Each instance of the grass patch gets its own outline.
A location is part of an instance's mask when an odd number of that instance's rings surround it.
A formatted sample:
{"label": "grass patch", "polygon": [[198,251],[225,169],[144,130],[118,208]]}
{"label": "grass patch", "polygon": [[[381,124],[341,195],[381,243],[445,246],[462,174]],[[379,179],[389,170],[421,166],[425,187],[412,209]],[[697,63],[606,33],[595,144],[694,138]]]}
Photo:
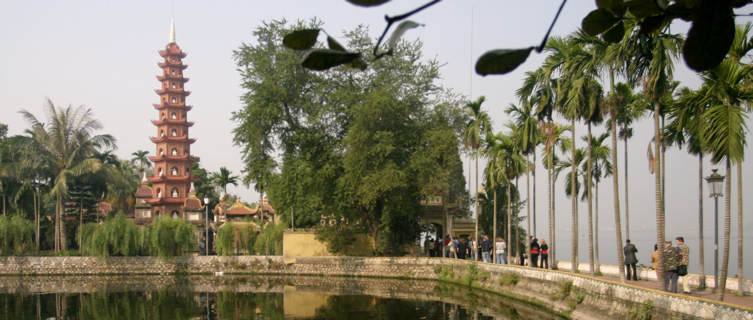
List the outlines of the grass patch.
{"label": "grass patch", "polygon": [[519,282],[520,278],[516,273],[503,273],[500,279],[500,283],[502,286],[506,286],[515,285]]}
{"label": "grass patch", "polygon": [[650,300],[648,300],[643,303],[629,310],[628,313],[627,319],[634,320],[650,320],[653,318],[654,310],[653,302]]}

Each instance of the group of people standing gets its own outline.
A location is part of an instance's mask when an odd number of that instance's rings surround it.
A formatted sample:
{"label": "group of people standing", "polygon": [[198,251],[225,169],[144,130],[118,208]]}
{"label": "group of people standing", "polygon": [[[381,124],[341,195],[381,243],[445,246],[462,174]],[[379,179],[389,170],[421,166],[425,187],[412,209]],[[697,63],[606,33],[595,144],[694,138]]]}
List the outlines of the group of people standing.
{"label": "group of people standing", "polygon": [[[675,238],[676,246],[673,246],[671,240],[665,241],[664,245],[662,249],[664,257],[663,265],[664,287],[664,291],[678,293],[678,282],[681,280],[683,284],[683,293],[690,293],[690,288],[687,275],[689,262],[689,247],[684,243],[684,238],[680,236]],[[625,261],[624,262],[626,266],[627,280],[638,280],[637,276],[636,267],[638,260],[636,256],[638,250],[628,239],[624,248]],[[658,263],[659,247],[655,244],[651,260],[658,277]]]}
{"label": "group of people standing", "polygon": [[[495,257],[496,259],[495,263],[502,264],[507,264],[507,253],[508,247],[506,242],[502,237],[497,237],[496,241],[492,241],[488,235],[484,235],[479,244],[475,244],[475,241],[462,237],[454,237],[446,235],[443,240],[427,238],[424,243],[426,255],[432,257],[441,257],[462,259],[481,260],[490,264]],[[548,257],[548,252],[549,248],[546,241],[542,240],[540,245],[537,238],[531,237],[531,253],[530,266],[544,268],[549,268]],[[521,266],[525,264],[525,259],[521,257],[520,262]]]}

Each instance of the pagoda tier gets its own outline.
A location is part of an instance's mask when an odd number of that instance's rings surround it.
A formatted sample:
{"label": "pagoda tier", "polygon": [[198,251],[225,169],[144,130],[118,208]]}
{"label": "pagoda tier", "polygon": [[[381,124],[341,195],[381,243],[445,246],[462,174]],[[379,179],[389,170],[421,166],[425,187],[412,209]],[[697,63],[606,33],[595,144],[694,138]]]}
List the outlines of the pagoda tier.
{"label": "pagoda tier", "polygon": [[189,81],[189,78],[185,78],[178,76],[167,74],[163,75],[159,75],[155,77],[160,81],[168,80],[181,81],[184,83]]}
{"label": "pagoda tier", "polygon": [[175,94],[179,94],[184,96],[188,96],[192,93],[190,91],[186,91],[181,88],[165,88],[161,89],[157,89],[153,90],[159,95],[167,94],[168,93]]}
{"label": "pagoda tier", "polygon": [[175,51],[161,50],[157,52],[159,53],[159,55],[163,57],[174,56],[178,56],[181,58],[185,58],[186,56],[186,54],[185,53],[181,51],[177,53]]}
{"label": "pagoda tier", "polygon": [[158,65],[159,67],[164,69],[167,68],[178,68],[182,70],[185,70],[188,66],[181,63],[182,62],[178,62],[170,61],[169,60],[165,62],[159,62]]}
{"label": "pagoda tier", "polygon": [[198,158],[196,157],[191,156],[187,155],[178,155],[174,156],[170,155],[161,155],[163,156],[159,156],[149,157],[149,160],[153,162],[158,162],[166,160],[182,162],[189,161],[194,162],[198,160]]}
{"label": "pagoda tier", "polygon": [[175,142],[185,142],[189,144],[193,144],[196,140],[188,137],[189,136],[186,135],[182,136],[164,136],[159,138],[155,137],[150,137],[150,140],[154,143]]}
{"label": "pagoda tier", "polygon": [[147,179],[148,181],[153,183],[158,182],[163,182],[167,181],[172,182],[194,182],[198,181],[195,177],[189,176],[176,176],[166,175],[162,175],[160,176],[156,176],[148,177]]}
{"label": "pagoda tier", "polygon": [[190,111],[193,107],[194,106],[185,105],[181,103],[172,104],[168,103],[163,103],[165,104],[153,104],[153,107],[158,110],[160,110],[168,108],[176,108],[181,109],[186,111]]}
{"label": "pagoda tier", "polygon": [[157,156],[149,158],[154,164],[155,176],[146,179],[151,183],[152,196],[144,202],[151,205],[154,217],[164,215],[175,217],[185,217],[185,204],[190,195],[190,183],[198,179],[191,176],[192,164],[199,159],[190,155],[190,145],[196,141],[189,137],[188,128],[194,124],[188,120],[187,113],[193,108],[186,105],[185,98],[191,94],[185,90],[184,85],[189,79],[183,77],[183,71],[188,67],[181,61],[186,55],[174,41],[174,24],[171,28],[170,41],[164,49],[158,52],[165,59],[157,64],[162,70],[162,74],[156,77],[162,85],[155,92],[160,98],[160,103],[152,105],[158,112],[157,120],[150,121],[157,128],[158,137],[149,138],[155,144]]}
{"label": "pagoda tier", "polygon": [[187,127],[190,127],[194,125],[194,122],[189,122],[185,120],[175,119],[166,119],[162,120],[151,120],[152,123],[156,126],[158,126],[166,124],[170,124],[177,125],[175,124],[184,125]]}

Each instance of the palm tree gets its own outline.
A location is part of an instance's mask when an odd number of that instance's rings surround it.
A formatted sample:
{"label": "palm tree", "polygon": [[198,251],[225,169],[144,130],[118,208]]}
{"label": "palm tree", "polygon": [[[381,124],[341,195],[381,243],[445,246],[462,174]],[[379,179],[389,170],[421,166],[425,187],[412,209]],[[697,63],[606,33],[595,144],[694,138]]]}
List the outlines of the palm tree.
{"label": "palm tree", "polygon": [[[584,97],[581,92],[588,86],[587,77],[583,77],[583,64],[586,57],[580,45],[572,38],[562,38],[554,37],[549,40],[546,50],[551,54],[545,59],[544,65],[550,75],[558,71],[560,77],[557,82],[555,109],[571,122],[571,141],[575,141],[575,123],[583,116],[583,100],[578,98]],[[577,199],[573,198],[571,203],[572,243],[572,259],[571,264],[572,272],[578,272],[578,222]],[[576,176],[576,170],[573,166],[571,171],[570,188],[575,190]],[[575,142],[571,146],[571,158],[575,158],[576,149]]]}
{"label": "palm tree", "polygon": [[227,194],[227,185],[231,184],[237,187],[238,183],[239,177],[231,174],[233,173],[225,167],[220,167],[219,171],[212,174],[210,178],[212,182],[223,190],[223,193]]}
{"label": "palm tree", "polygon": [[33,138],[33,143],[27,146],[32,155],[43,161],[47,171],[51,173],[53,183],[50,193],[56,200],[55,213],[55,251],[65,250],[63,223],[62,219],[64,199],[67,195],[69,180],[82,175],[95,172],[100,168],[101,162],[93,156],[95,151],[102,147],[114,147],[115,139],[109,135],[94,135],[94,132],[102,127],[99,121],[94,118],[91,110],[82,106],[74,108],[70,106],[63,108],[57,107],[48,98],[47,109],[50,118],[48,123],[44,123],[28,111],[22,109],[21,113],[32,126],[26,131]]}
{"label": "palm tree", "polygon": [[[746,140],[745,136],[747,129],[745,122],[747,118],[746,109],[741,105],[753,98],[753,88],[748,84],[753,66],[749,65],[741,65],[732,58],[727,58],[719,65],[703,74],[704,84],[700,91],[704,99],[713,106],[704,113],[703,117],[708,121],[705,133],[713,162],[725,161],[727,177],[731,177],[731,164],[735,163],[739,166],[743,159]],[[725,179],[726,187],[724,229],[724,244],[721,277],[720,300],[724,299],[725,290],[728,271],[730,236],[730,226],[731,178]],[[742,238],[742,229],[737,237]],[[738,175],[738,180],[742,181],[742,176]],[[738,217],[741,223],[742,217]]]}
{"label": "palm tree", "polygon": [[[465,144],[471,147],[475,159],[476,169],[476,190],[478,190],[478,159],[480,155],[479,151],[482,141],[487,134],[492,131],[490,118],[486,112],[481,109],[481,105],[485,101],[485,97],[481,96],[476,101],[468,102],[465,106],[465,110],[469,117],[469,120],[464,130],[463,140]],[[475,226],[475,243],[478,243],[478,192],[476,193],[476,203]]]}
{"label": "palm tree", "polygon": [[150,162],[148,158],[149,151],[143,150],[138,150],[132,153],[133,158],[131,159],[131,163],[135,165],[138,163],[138,164],[140,175],[144,175],[143,174],[147,168],[151,168],[152,166],[151,160]]}
{"label": "palm tree", "polygon": [[555,239],[556,235],[555,220],[554,181],[555,183],[554,169],[558,162],[556,159],[556,148],[562,145],[564,133],[571,128],[551,122],[542,123],[541,133],[544,140],[544,152],[545,154],[544,165],[548,173],[547,185],[548,225],[548,235],[550,244],[549,265],[556,269],[556,243]]}
{"label": "palm tree", "polygon": [[[514,128],[513,133],[519,143],[519,148],[525,156],[526,170],[526,182],[527,186],[526,195],[526,203],[528,225],[527,230],[528,235],[532,235],[531,228],[530,173],[535,170],[531,166],[532,162],[527,158],[531,153],[535,154],[535,150],[539,140],[540,140],[538,126],[538,121],[535,115],[534,104],[527,100],[524,100],[520,107],[510,103],[505,112],[514,118]],[[530,245],[527,245],[528,255],[530,258]],[[534,226],[535,224],[535,210],[534,212]],[[535,156],[533,164],[535,165]]]}
{"label": "palm tree", "polygon": [[599,252],[599,238],[598,233],[599,227],[599,207],[598,203],[599,195],[599,185],[602,178],[605,178],[612,174],[612,165],[609,159],[610,153],[610,148],[603,143],[609,137],[609,133],[606,132],[590,140],[590,151],[593,161],[593,165],[591,168],[591,178],[593,181],[595,194],[593,198],[595,211],[594,209],[594,234],[595,239],[594,246],[595,255],[594,256],[595,266],[594,273],[600,273]]}
{"label": "palm tree", "polygon": [[702,116],[708,109],[708,104],[704,101],[702,96],[688,88],[682,88],[677,102],[670,107],[668,111],[670,122],[665,128],[665,137],[669,144],[675,144],[681,147],[686,143],[688,152],[698,156],[698,203],[699,225],[699,261],[700,259],[699,272],[701,275],[700,288],[705,288],[705,264],[703,228],[703,158],[706,151],[705,142],[705,129],[706,125]]}
{"label": "palm tree", "polygon": [[[512,221],[512,196],[511,192],[512,188],[512,181],[521,175],[525,167],[525,163],[526,159],[522,156],[518,145],[511,135],[500,134],[495,135],[496,152],[497,151],[496,157],[500,163],[498,166],[501,170],[503,179],[507,186],[507,226],[508,230],[507,234],[508,240],[508,244],[513,245],[517,252],[518,244],[518,237],[512,238],[512,225],[515,224],[517,229],[517,221]],[[507,259],[509,260],[512,251],[508,247],[507,254]]]}
{"label": "palm tree", "polygon": [[644,95],[634,93],[631,87],[625,83],[617,83],[614,87],[613,96],[616,107],[615,113],[617,126],[619,129],[617,138],[623,140],[624,148],[624,167],[625,217],[625,238],[630,240],[629,198],[628,149],[628,141],[633,135],[632,123],[636,120],[642,118],[649,107],[649,104]]}
{"label": "palm tree", "polygon": [[[493,190],[493,226],[492,230],[494,242],[497,238],[497,188],[501,182],[507,183],[505,174],[504,173],[504,165],[503,158],[508,150],[505,150],[504,138],[497,135],[489,135],[486,137],[487,141],[484,152],[488,159],[488,163],[485,172],[489,187]],[[497,263],[496,253],[493,258],[493,262]],[[507,187],[509,190],[509,185]]]}
{"label": "palm tree", "polygon": [[[641,33],[639,29],[633,29],[630,41],[635,45],[637,54],[632,57],[628,64],[630,68],[626,73],[628,80],[634,82],[641,78],[645,78],[644,91],[653,105],[654,121],[655,155],[660,156],[662,151],[663,141],[660,123],[661,111],[661,98],[666,96],[670,89],[673,72],[673,59],[677,59],[682,41],[679,35],[665,33],[666,29],[648,34]],[[664,199],[662,177],[663,166],[657,165],[655,175],[656,225],[657,231],[657,244],[663,244],[665,239]],[[663,279],[663,250],[658,250],[658,269],[657,273],[660,283]]]}

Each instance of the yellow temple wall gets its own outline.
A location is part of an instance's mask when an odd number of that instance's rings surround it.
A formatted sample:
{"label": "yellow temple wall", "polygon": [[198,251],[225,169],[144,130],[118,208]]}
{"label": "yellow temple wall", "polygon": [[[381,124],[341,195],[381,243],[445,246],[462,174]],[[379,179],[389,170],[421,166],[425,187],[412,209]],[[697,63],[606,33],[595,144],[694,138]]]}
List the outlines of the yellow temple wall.
{"label": "yellow temple wall", "polygon": [[[313,256],[335,256],[328,251],[326,243],[320,241],[316,239],[316,232],[313,230],[286,230],[283,235],[283,257]],[[357,234],[354,242],[346,248],[346,255],[351,256],[373,256],[372,250],[374,242],[371,237],[365,234]]]}

